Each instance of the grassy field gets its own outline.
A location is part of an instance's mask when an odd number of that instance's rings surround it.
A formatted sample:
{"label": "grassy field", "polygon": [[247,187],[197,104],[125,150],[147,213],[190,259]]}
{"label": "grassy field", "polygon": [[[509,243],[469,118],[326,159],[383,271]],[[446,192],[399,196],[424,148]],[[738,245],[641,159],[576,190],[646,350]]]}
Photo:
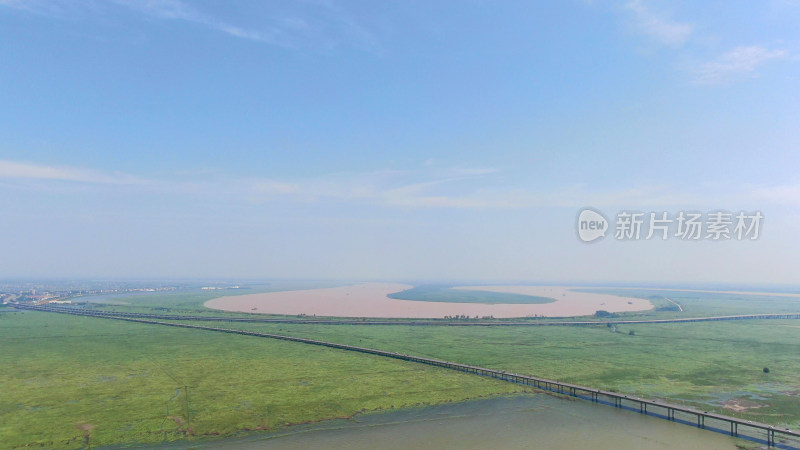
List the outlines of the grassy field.
{"label": "grassy field", "polygon": [[[397,326],[364,327],[328,325],[225,324],[230,327],[306,337],[431,357],[528,374],[610,390],[677,401],[769,423],[800,425],[800,341],[800,321],[765,320],[756,321],[642,325],[627,326],[616,329],[600,325],[596,327],[419,327]],[[722,407],[725,402],[732,399],[749,406],[762,406],[740,413]]]}
{"label": "grassy field", "polygon": [[[781,313],[800,313],[800,297],[783,297],[759,295],[670,291],[660,291],[611,288],[607,289],[575,289],[579,291],[593,292],[647,299],[654,303],[656,309],[649,311],[624,313],[620,315],[626,318],[662,318],[752,314]],[[683,312],[676,311],[669,306],[675,306],[667,301],[667,298],[681,305]],[[659,310],[659,307],[666,307],[671,310]]]}
{"label": "grassy field", "polygon": [[535,304],[550,303],[556,300],[552,298],[510,293],[504,293],[485,291],[478,291],[455,289],[448,285],[424,285],[420,286],[416,286],[410,289],[388,295],[388,297],[394,299],[423,301],[440,302],[471,303],[500,304]]}
{"label": "grassy field", "polygon": [[[439,369],[295,343],[233,335],[45,313],[0,311],[0,390],[0,442],[11,448],[32,445],[74,448],[124,442],[145,442],[230,435],[246,430],[271,429],[291,424],[352,415],[360,411],[453,401],[520,390],[518,386]],[[468,363],[689,404],[731,415],[798,428],[800,420],[800,320],[765,320],[757,321],[578,327],[456,327],[206,323],[212,326],[246,329],[319,339]],[[800,312],[800,299],[792,298],[624,290],[621,294],[643,296],[662,306],[671,305],[665,298],[678,302],[686,310],[620,314],[620,318],[659,318],[727,314]],[[130,305],[92,306],[109,310],[242,316],[205,309],[203,303],[221,292],[195,291],[130,298]],[[737,413],[722,406],[733,401],[750,409]],[[286,286],[273,286],[260,289],[279,290]]]}
{"label": "grassy field", "polygon": [[233,335],[38,312],[0,314],[0,431],[1,448],[36,446],[63,448],[86,448],[87,439],[92,446],[228,435],[244,430],[271,429],[295,423],[350,416],[358,412],[455,401],[522,390],[520,386],[421,365],[295,343]]}

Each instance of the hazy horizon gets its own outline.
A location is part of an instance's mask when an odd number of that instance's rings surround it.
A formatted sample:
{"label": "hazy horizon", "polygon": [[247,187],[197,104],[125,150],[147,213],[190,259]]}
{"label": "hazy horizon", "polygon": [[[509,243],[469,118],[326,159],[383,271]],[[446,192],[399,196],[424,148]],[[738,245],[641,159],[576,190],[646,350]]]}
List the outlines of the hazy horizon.
{"label": "hazy horizon", "polygon": [[[5,63],[0,77],[0,278],[466,280],[577,283],[796,284],[800,258],[800,175],[800,31],[800,2],[780,1],[716,5],[648,0],[561,3],[553,5],[427,2],[304,2],[220,4],[206,1],[0,0],[0,57]],[[764,217],[758,240],[616,240],[612,235],[587,245],[576,237],[576,216],[586,206],[601,211],[611,221],[618,212],[759,211]]]}

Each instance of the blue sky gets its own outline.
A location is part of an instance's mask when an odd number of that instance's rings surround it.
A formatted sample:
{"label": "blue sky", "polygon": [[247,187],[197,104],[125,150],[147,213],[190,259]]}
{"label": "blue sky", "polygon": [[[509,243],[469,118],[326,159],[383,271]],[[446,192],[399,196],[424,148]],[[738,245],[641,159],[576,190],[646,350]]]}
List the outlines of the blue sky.
{"label": "blue sky", "polygon": [[[0,0],[0,273],[8,277],[265,277],[418,280],[631,281],[797,283],[800,243],[796,233],[800,202],[800,31],[800,4],[797,0],[681,2],[643,0],[542,2],[335,1],[223,2],[177,0]],[[751,242],[619,242],[609,239],[588,245],[576,239],[575,216],[586,205],[612,216],[618,211],[759,210],[766,216],[761,238]]]}

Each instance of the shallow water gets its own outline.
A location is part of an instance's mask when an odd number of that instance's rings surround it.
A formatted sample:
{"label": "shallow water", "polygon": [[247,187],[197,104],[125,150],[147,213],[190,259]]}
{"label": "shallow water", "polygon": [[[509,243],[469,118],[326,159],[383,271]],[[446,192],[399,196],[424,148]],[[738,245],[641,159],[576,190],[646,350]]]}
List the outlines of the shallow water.
{"label": "shallow water", "polygon": [[166,448],[239,449],[302,449],[315,448],[338,449],[435,449],[448,448],[471,449],[499,448],[506,449],[526,448],[567,449],[583,448],[604,449],[665,449],[670,448],[693,449],[735,449],[740,440],[721,434],[628,411],[582,401],[573,401],[540,394],[471,401],[437,406],[363,415],[351,420],[338,420],[291,428],[275,433],[265,433],[213,441],[171,443]]}

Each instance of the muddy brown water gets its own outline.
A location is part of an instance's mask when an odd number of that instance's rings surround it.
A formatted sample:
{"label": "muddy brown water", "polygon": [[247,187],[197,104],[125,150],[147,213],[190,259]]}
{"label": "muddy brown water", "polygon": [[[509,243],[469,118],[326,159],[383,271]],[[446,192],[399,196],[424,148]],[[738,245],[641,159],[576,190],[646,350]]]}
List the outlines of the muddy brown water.
{"label": "muddy brown water", "polygon": [[550,317],[565,317],[590,315],[601,309],[611,312],[648,310],[653,308],[652,303],[644,299],[606,294],[579,292],[564,287],[542,286],[493,286],[459,287],[461,289],[511,293],[553,298],[555,302],[540,304],[485,304],[477,303],[437,302],[391,299],[387,295],[408,289],[413,286],[394,283],[360,283],[352,285],[321,289],[313,289],[249,294],[216,298],[203,303],[206,307],[220,310],[253,313],[341,317],[400,318],[441,318],[455,315],[504,318],[541,316]]}
{"label": "muddy brown water", "polygon": [[310,425],[291,427],[280,431],[209,441],[177,442],[156,447],[160,448],[235,449],[410,449],[438,449],[447,448],[470,449],[528,449],[532,448],[553,449],[735,449],[737,444],[758,445],[718,433],[637,413],[582,401],[574,401],[543,394],[488,399],[362,415],[350,420],[333,420]]}

